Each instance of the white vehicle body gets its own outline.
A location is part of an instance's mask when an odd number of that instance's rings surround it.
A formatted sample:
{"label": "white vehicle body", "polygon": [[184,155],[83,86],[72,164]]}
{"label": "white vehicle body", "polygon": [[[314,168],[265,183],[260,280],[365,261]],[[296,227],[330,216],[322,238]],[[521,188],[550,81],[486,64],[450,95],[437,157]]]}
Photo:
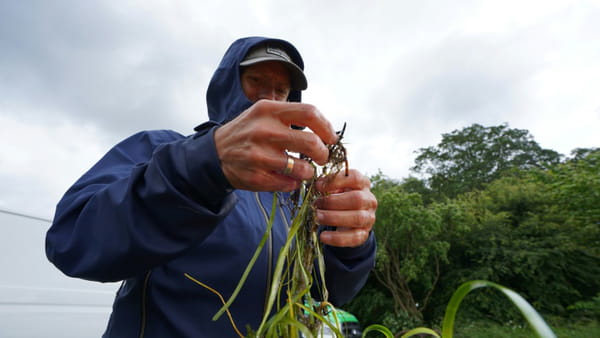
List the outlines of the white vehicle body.
{"label": "white vehicle body", "polygon": [[50,225],[50,221],[0,209],[0,338],[28,338],[49,337],[72,338],[100,337],[105,330],[115,293],[120,283],[101,283],[86,281],[65,276],[48,261],[45,255],[45,234]]}

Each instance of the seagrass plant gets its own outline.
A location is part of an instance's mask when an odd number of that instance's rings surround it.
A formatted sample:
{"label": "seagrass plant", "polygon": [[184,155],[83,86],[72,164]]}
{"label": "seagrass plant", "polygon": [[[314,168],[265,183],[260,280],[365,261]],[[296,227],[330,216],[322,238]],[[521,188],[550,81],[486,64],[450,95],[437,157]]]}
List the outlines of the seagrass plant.
{"label": "seagrass plant", "polygon": [[[316,181],[322,179],[329,180],[343,171],[348,176],[346,150],[341,142],[346,124],[341,131],[337,133],[339,137],[336,143],[328,146],[329,152],[328,162],[321,168],[309,158],[301,155],[303,159],[308,161],[315,167],[315,174],[312,179],[305,181],[300,189],[292,194],[292,220],[287,239],[279,253],[269,291],[267,303],[260,325],[256,331],[249,330],[247,337],[317,337],[325,324],[339,337],[342,337],[333,306],[327,302],[328,293],[325,283],[325,265],[318,236],[318,224],[316,223],[315,202],[322,194],[313,187]],[[225,305],[214,315],[213,320],[217,320],[223,313],[227,313],[234,329],[240,337],[244,336],[237,327],[228,309],[236,298],[270,234],[274,218],[278,198],[275,196],[266,230],[254,254],[241,277],[236,288],[227,302],[223,298],[217,291],[203,284],[187,274],[184,275],[194,282],[201,285],[217,295]],[[317,295],[310,295],[313,284],[313,274],[318,270],[320,281]],[[331,313],[335,323],[324,318]],[[316,303],[315,298],[321,300]],[[317,263],[318,269],[314,268]]]}

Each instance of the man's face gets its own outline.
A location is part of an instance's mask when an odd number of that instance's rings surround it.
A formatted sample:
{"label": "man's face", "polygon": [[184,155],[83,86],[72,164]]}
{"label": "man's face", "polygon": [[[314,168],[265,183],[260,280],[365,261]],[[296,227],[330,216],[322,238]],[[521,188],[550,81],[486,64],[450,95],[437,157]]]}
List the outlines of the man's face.
{"label": "man's face", "polygon": [[286,101],[291,89],[289,72],[283,64],[277,61],[266,61],[242,68],[241,79],[242,88],[246,96],[251,102],[255,102],[261,99],[265,99],[279,101]]}

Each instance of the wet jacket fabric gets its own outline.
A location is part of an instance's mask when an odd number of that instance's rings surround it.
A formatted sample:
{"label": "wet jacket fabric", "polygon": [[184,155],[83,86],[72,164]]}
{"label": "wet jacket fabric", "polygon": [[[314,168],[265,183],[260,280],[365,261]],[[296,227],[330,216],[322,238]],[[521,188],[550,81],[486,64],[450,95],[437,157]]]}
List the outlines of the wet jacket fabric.
{"label": "wet jacket fabric", "polygon": [[[217,321],[210,320],[223,304],[211,289],[229,298],[265,231],[274,196],[279,199],[271,235],[240,293],[230,309],[237,327],[245,334],[247,324],[256,330],[263,313],[267,291],[279,250],[285,241],[290,220],[290,211],[286,202],[289,195],[231,189],[220,167],[213,138],[215,128],[232,119],[252,104],[243,94],[239,78],[239,64],[250,47],[266,39],[256,37],[237,40],[227,51],[211,81],[206,95],[210,121],[199,126],[194,134],[186,136],[167,130],[144,131],[127,138],[114,147],[67,191],[57,206],[54,221],[46,236],[46,251],[48,259],[67,275],[99,282],[122,281],[114,301],[113,309],[104,337],[237,337],[226,314]],[[324,247],[327,284],[332,302],[338,306],[351,299],[363,285],[374,264],[375,243],[372,235],[365,244],[357,248]],[[281,40],[272,40],[283,45],[298,65],[303,68],[301,56],[291,44]],[[300,92],[292,92],[289,100],[300,101]],[[187,275],[204,284],[199,285],[183,274]]]}

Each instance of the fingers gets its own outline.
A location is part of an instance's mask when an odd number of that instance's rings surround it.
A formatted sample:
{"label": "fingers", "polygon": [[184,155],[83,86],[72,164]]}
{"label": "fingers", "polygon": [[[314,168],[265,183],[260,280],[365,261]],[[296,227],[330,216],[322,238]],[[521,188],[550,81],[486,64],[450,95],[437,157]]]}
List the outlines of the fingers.
{"label": "fingers", "polygon": [[287,151],[298,153],[306,155],[317,163],[321,165],[325,164],[327,161],[329,156],[329,152],[326,146],[323,142],[317,135],[310,132],[289,129],[286,134],[286,138],[285,142]]}
{"label": "fingers", "polygon": [[288,126],[294,125],[306,127],[313,131],[321,140],[327,144],[332,144],[336,142],[338,138],[331,124],[317,108],[311,105],[302,103],[289,103],[271,102],[275,104],[282,105],[278,110],[281,120]]}
{"label": "fingers", "polygon": [[343,228],[339,227],[336,231],[325,231],[320,234],[320,239],[323,244],[339,247],[355,247],[359,246],[363,244],[367,241],[369,237],[370,231],[366,229],[353,229]]}
{"label": "fingers", "polygon": [[332,226],[339,226],[353,228],[366,228],[370,230],[375,221],[375,214],[369,210],[349,210],[339,211],[323,210],[319,209],[317,212],[317,219],[319,224],[326,224]]}
{"label": "fingers", "polygon": [[[322,165],[326,163],[329,153],[326,144],[332,144],[336,142],[338,137],[330,123],[317,108],[309,104],[297,103],[266,101],[259,101],[256,106],[268,112],[268,114],[272,114],[281,122],[281,128],[274,128],[271,126],[264,126],[270,128],[264,132],[270,134],[269,138],[272,142],[289,151],[304,154],[309,157],[317,163]],[[313,132],[290,129],[292,125],[307,127]]]}
{"label": "fingers", "polygon": [[315,168],[307,161],[287,154],[285,164],[285,169],[277,171],[282,174],[299,180],[306,180],[314,177],[315,172]]}
{"label": "fingers", "polygon": [[321,233],[320,238],[323,243],[335,246],[353,247],[361,245],[368,239],[369,233],[375,223],[376,217],[377,201],[370,189],[370,182],[367,177],[354,170],[350,170],[348,177],[340,173],[332,177],[323,179],[317,182],[317,188],[325,194],[316,202],[318,223],[336,227],[336,231],[325,231]]}
{"label": "fingers", "polygon": [[318,181],[316,186],[318,190],[324,193],[333,193],[348,190],[365,189],[369,189],[371,184],[369,179],[364,175],[354,169],[348,169],[348,176],[342,173],[336,175],[332,175],[322,178]]}
{"label": "fingers", "polygon": [[281,191],[285,192],[294,190],[299,188],[301,181],[314,177],[315,169],[310,163],[305,160],[289,155],[284,152],[272,157],[268,152],[261,150],[255,151],[243,151],[234,156],[235,161],[230,160],[227,165],[222,164],[222,170],[232,186],[241,189],[255,191]]}
{"label": "fingers", "polygon": [[376,219],[375,213],[377,206],[377,202],[375,197],[370,191],[358,190],[354,190],[322,197],[316,202],[317,210],[317,220],[319,224],[324,224],[332,226],[356,228],[365,228],[370,230],[374,224]]}
{"label": "fingers", "polygon": [[[295,158],[292,168],[285,170],[290,166],[286,152],[288,151],[305,154],[319,164],[326,163],[329,153],[324,143],[334,143],[337,137],[331,125],[315,107],[307,104],[260,100],[233,120],[218,128],[214,134],[215,145],[223,173],[231,185],[235,188],[256,191],[289,191],[300,185],[300,180],[311,178],[314,174],[314,168],[307,161]],[[291,129],[291,124],[309,127],[313,132],[295,130]]]}
{"label": "fingers", "polygon": [[351,211],[356,212],[361,210],[365,210],[373,213],[372,218],[363,223],[358,219],[353,222],[345,216],[341,214],[336,216],[343,217],[338,220],[329,219],[323,220],[322,224],[343,226],[348,224],[352,226],[368,226],[374,224],[374,213],[377,207],[377,201],[370,189],[370,182],[368,178],[356,170],[351,169],[348,176],[341,173],[333,176],[324,177],[317,182],[317,188],[323,195],[316,203],[318,211]]}
{"label": "fingers", "polygon": [[[225,176],[234,188],[255,191],[281,191],[285,192],[298,189],[301,181],[290,175],[296,175],[299,170],[297,165],[289,175],[285,175],[281,173],[283,169],[277,165],[278,170],[272,170],[275,166],[269,164],[270,160],[259,161],[261,160],[253,160],[260,157],[254,154],[248,158],[239,157],[237,161],[229,161],[227,165],[222,165],[222,169]],[[252,165],[248,163],[262,163],[262,165]]]}

